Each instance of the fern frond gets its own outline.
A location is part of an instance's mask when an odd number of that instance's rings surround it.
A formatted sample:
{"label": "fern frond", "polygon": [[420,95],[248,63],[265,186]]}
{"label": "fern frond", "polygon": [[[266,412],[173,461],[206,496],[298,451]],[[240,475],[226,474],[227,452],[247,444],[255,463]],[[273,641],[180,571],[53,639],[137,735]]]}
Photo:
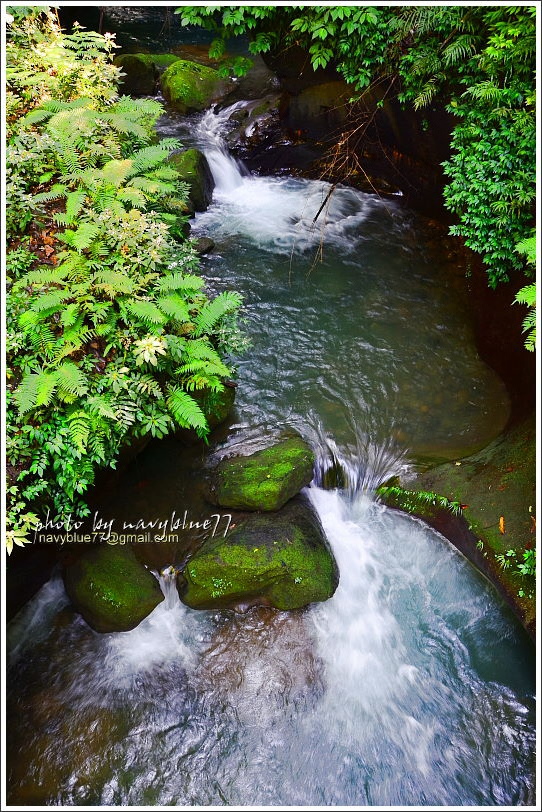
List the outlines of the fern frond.
{"label": "fern frond", "polygon": [[207,338],[197,338],[186,342],[186,360],[192,359],[207,360],[217,364],[222,364],[222,360],[218,352],[211,344]]}
{"label": "fern frond", "polygon": [[68,426],[69,438],[78,451],[82,454],[86,453],[88,439],[91,427],[91,421],[89,415],[83,410],[77,409],[68,416]]}
{"label": "fern frond", "polygon": [[56,371],[57,381],[59,389],[64,393],[80,396],[85,395],[88,391],[88,386],[86,377],[83,371],[73,362],[67,361],[58,367]]}
{"label": "fern frond", "polygon": [[66,197],[69,192],[69,187],[64,184],[56,183],[48,191],[34,195],[32,199],[33,203],[50,202],[50,201]]}
{"label": "fern frond", "polygon": [[126,187],[117,193],[117,199],[134,207],[143,210],[147,204],[147,199],[145,195],[141,190],[131,187]]}
{"label": "fern frond", "polygon": [[135,300],[133,301],[125,301],[124,304],[126,309],[132,314],[142,321],[147,325],[159,325],[164,323],[165,319],[163,314],[153,302],[141,300]]}
{"label": "fern frond", "polygon": [[127,135],[133,135],[141,141],[146,142],[150,141],[150,135],[148,131],[145,127],[133,120],[118,113],[110,113],[106,115],[102,113],[101,116],[111,127],[114,131]]}
{"label": "fern frond", "polygon": [[28,373],[24,376],[19,385],[15,391],[13,396],[20,414],[24,414],[34,408],[37,400],[39,383],[43,375],[48,374],[41,371]]}
{"label": "fern frond", "polygon": [[103,395],[96,395],[87,399],[86,404],[91,414],[115,420],[117,416],[117,413],[112,404],[110,397]]}
{"label": "fern frond", "polygon": [[126,430],[135,423],[138,408],[136,403],[128,399],[118,399],[115,404],[115,411],[116,419],[120,424]]}
{"label": "fern frond", "polygon": [[48,406],[51,402],[58,385],[57,376],[56,372],[44,372],[39,375],[37,385],[35,407]]}
{"label": "fern frond", "polygon": [[59,285],[63,283],[68,274],[68,270],[60,266],[55,267],[47,266],[30,271],[26,274],[14,285],[14,289],[18,289],[30,286],[41,286],[49,284],[57,284]]}
{"label": "fern frond", "polygon": [[64,328],[68,328],[76,324],[78,320],[83,318],[83,314],[80,313],[79,308],[79,304],[75,303],[71,303],[66,306],[63,310],[60,317],[60,322]]}
{"label": "fern frond", "polygon": [[165,293],[171,291],[179,291],[194,292],[200,290],[205,284],[204,280],[199,276],[184,274],[180,272],[165,275],[158,283],[158,287],[161,293]]}
{"label": "fern frond", "polygon": [[137,288],[136,283],[125,274],[119,271],[115,271],[106,268],[94,274],[92,283],[95,288],[102,290],[110,298],[114,298],[118,294],[126,294],[133,293]]}
{"label": "fern frond", "polygon": [[196,374],[184,381],[184,385],[187,391],[199,391],[203,390],[215,392],[215,393],[224,391],[224,385],[217,376]]}
{"label": "fern frond", "polygon": [[535,283],[525,286],[517,293],[515,297],[515,301],[521,304],[524,304],[530,307],[536,305],[536,284]]}
{"label": "fern frond", "polygon": [[151,374],[145,374],[141,376],[136,384],[136,388],[139,392],[143,392],[149,394],[158,399],[162,398],[163,396],[162,390],[159,384]]}
{"label": "fern frond", "polygon": [[448,44],[442,52],[443,57],[446,65],[451,66],[456,64],[460,61],[464,61],[476,51],[476,39],[470,34],[466,33],[459,36]]}
{"label": "fern frond", "polygon": [[163,196],[171,194],[175,189],[174,185],[158,180],[142,176],[138,176],[130,179],[128,186],[139,190],[148,195],[159,195]]}
{"label": "fern frond", "polygon": [[39,315],[32,312],[27,312],[21,315],[19,321],[30,341],[35,354],[41,356],[47,360],[51,360],[54,356],[55,344],[56,340],[51,328],[48,324],[36,322],[31,323],[30,318],[31,316],[39,320]]}
{"label": "fern frond", "polygon": [[100,227],[92,223],[83,222],[76,230],[66,229],[63,233],[56,235],[59,239],[71,246],[80,252],[89,248],[91,244],[100,231]]}
{"label": "fern frond", "polygon": [[170,318],[183,323],[190,321],[189,307],[183,298],[175,293],[169,294],[171,295],[161,297],[156,301],[159,308],[164,314]]}
{"label": "fern frond", "polygon": [[111,108],[115,113],[119,113],[134,120],[138,120],[158,117],[163,111],[161,104],[153,99],[143,98],[139,98],[136,100],[129,96],[121,96]]}
{"label": "fern frond", "polygon": [[177,371],[180,375],[188,374],[203,373],[216,376],[225,377],[229,376],[231,372],[229,368],[221,362],[217,363],[205,360],[200,360],[194,359],[180,366]]}
{"label": "fern frond", "polygon": [[186,392],[178,388],[172,388],[167,399],[167,405],[170,412],[176,423],[183,428],[191,428],[195,429],[198,436],[205,436],[208,432],[208,425],[204,414],[197,402]]}
{"label": "fern frond", "polygon": [[132,157],[133,164],[131,176],[139,175],[165,162],[172,151],[181,148],[181,144],[177,139],[171,138],[165,138],[158,144],[145,147],[135,152]]}
{"label": "fern frond", "polygon": [[[57,270],[67,277],[73,282],[77,280],[84,281],[89,277],[89,264],[87,259],[82,255],[74,251],[65,251],[58,255],[63,261],[57,266]],[[60,233],[57,237],[61,238]]]}
{"label": "fern frond", "polygon": [[70,297],[70,294],[63,290],[54,290],[41,294],[32,301],[30,308],[34,313],[38,313],[43,315],[45,311],[50,311],[51,314],[58,310],[63,304],[66,299]]}
{"label": "fern frond", "polygon": [[100,174],[104,181],[118,187],[126,180],[133,165],[133,161],[129,159],[119,160],[115,159],[107,162],[102,168]]}
{"label": "fern frond", "polygon": [[242,298],[237,292],[231,291],[225,291],[203,306],[195,320],[195,335],[198,336],[212,331],[223,316],[236,310],[241,306]]}

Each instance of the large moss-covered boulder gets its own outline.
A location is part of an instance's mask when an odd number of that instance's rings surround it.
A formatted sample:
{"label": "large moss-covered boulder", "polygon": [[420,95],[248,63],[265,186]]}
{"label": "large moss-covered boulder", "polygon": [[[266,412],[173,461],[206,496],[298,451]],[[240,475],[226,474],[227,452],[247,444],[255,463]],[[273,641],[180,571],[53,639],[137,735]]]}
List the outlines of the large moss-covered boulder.
{"label": "large moss-covered boulder", "polygon": [[154,65],[157,71],[161,72],[165,70],[180,59],[180,57],[174,54],[168,53],[163,54],[137,54],[137,56],[148,64]]}
{"label": "large moss-covered boulder", "polygon": [[121,69],[125,75],[121,77],[120,84],[120,88],[123,93],[133,95],[149,95],[154,93],[157,76],[157,70],[152,60],[148,59],[149,55],[141,54],[122,54],[114,58],[114,64]]}
{"label": "large moss-covered boulder", "polygon": [[282,507],[305,486],[309,484],[313,477],[314,455],[311,449],[300,436],[293,436],[278,441],[271,446],[247,456],[232,457],[221,460],[211,476],[209,484],[209,497],[212,502],[220,506],[242,510],[275,511]]}
{"label": "large moss-covered boulder", "polygon": [[189,185],[189,192],[188,210],[193,212],[206,210],[211,202],[214,186],[214,180],[207,160],[200,150],[193,148],[170,155],[169,162],[178,173],[181,179]]}
{"label": "large moss-covered boulder", "polygon": [[161,85],[164,97],[181,114],[202,111],[224,96],[230,88],[230,83],[222,78],[217,71],[212,68],[193,62],[180,59],[173,64],[161,75]]}
{"label": "large moss-covered boulder", "polygon": [[67,593],[75,608],[92,628],[99,632],[127,631],[136,627],[164,598],[156,578],[137,560],[130,546],[111,546],[103,544],[85,551],[75,562],[66,566],[64,573],[64,582]]}
{"label": "large moss-covered boulder", "polygon": [[186,565],[179,580],[179,593],[182,601],[192,608],[201,609],[230,608],[237,609],[257,605],[268,605],[283,610],[300,608],[314,602],[327,600],[335,592],[339,579],[337,566],[326,540],[318,518],[304,499],[298,498],[293,500],[278,513],[252,515],[226,535],[208,539]]}

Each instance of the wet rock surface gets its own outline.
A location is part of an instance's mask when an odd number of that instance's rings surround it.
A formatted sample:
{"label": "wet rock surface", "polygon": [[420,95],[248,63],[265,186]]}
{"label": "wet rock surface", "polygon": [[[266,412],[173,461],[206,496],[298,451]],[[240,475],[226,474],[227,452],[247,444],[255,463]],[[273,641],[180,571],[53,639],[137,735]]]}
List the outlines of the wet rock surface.
{"label": "wet rock surface", "polygon": [[314,454],[305,441],[299,436],[293,436],[281,440],[268,447],[247,456],[237,456],[221,460],[210,478],[209,499],[212,503],[225,507],[243,510],[258,510],[271,511],[278,510],[312,480],[314,460]]}
{"label": "wet rock surface", "polygon": [[74,561],[66,566],[64,574],[64,582],[67,593],[75,608],[92,628],[99,632],[127,631],[136,627],[164,598],[157,580],[137,560],[130,546],[115,547],[104,545],[87,550]]}
{"label": "wet rock surface", "polygon": [[224,537],[208,539],[190,560],[183,570],[179,583],[179,593],[182,601],[193,608],[209,609],[218,608],[234,608],[244,610],[254,605],[268,605],[283,610],[290,610],[330,598],[338,585],[338,570],[317,516],[303,498],[295,498],[278,513],[251,515]]}

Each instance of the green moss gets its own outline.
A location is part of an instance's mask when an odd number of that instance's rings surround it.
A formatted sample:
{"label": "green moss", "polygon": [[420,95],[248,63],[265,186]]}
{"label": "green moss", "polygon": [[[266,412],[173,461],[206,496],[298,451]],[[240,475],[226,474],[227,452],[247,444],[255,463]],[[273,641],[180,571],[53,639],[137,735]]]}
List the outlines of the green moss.
{"label": "green moss", "polygon": [[123,54],[114,58],[114,64],[122,70],[125,75],[121,78],[121,84],[122,92],[137,95],[147,95],[154,92],[155,82],[155,69],[153,63],[148,60],[148,55],[144,54]]}
{"label": "green moss", "polygon": [[138,625],[164,598],[157,581],[137,560],[130,546],[113,547],[104,545],[87,551],[76,561],[67,567],[64,574],[66,590],[73,604],[91,627],[100,632],[126,631]]}
{"label": "green moss", "polygon": [[159,69],[166,69],[176,62],[181,58],[173,54],[165,53],[167,54],[135,54],[149,65],[153,65]]}
{"label": "green moss", "polygon": [[251,518],[227,535],[226,539],[215,539],[207,541],[191,560],[183,573],[185,583],[180,590],[182,600],[193,608],[231,608],[240,603],[253,602],[270,604],[283,611],[298,608],[313,602],[329,599],[337,587],[338,575],[335,562],[317,521],[302,504],[293,503],[284,510],[272,516],[259,515]]}
{"label": "green moss", "polygon": [[301,437],[294,437],[279,442],[275,445],[246,457],[239,457],[223,460],[218,466],[212,491],[214,500],[221,506],[242,509],[272,511],[281,507],[311,481],[313,474],[314,454]]}
{"label": "green moss", "polygon": [[181,113],[196,112],[205,109],[212,101],[217,99],[226,92],[228,86],[216,70],[199,64],[181,59],[174,62],[164,73],[161,78],[162,90],[165,98]]}
{"label": "green moss", "polygon": [[169,162],[179,174],[181,180],[187,183],[189,187],[189,195],[191,207],[195,211],[205,211],[211,201],[214,184],[206,158],[200,150],[191,148],[170,156]]}

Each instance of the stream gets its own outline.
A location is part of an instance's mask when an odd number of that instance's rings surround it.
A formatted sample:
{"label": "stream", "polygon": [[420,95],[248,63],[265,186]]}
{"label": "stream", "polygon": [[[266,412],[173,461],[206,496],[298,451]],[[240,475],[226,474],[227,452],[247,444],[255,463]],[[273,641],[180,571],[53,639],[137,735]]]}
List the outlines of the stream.
{"label": "stream", "polygon": [[[506,425],[510,406],[503,383],[476,355],[459,278],[430,243],[423,221],[392,198],[386,200],[348,188],[302,178],[250,176],[227,152],[224,139],[231,109],[182,121],[170,115],[159,124],[162,135],[175,133],[206,152],[216,184],[212,206],[193,220],[193,235],[211,236],[216,250],[201,262],[211,291],[237,289],[245,296],[245,328],[253,344],[239,360],[235,415],[222,448],[286,427],[297,429],[316,449],[320,471],[331,453],[350,474],[348,490],[323,490],[318,475],[306,492],[322,522],[340,568],[340,586],[329,601],[290,613],[261,608],[246,613],[194,611],[180,603],[171,576],[159,575],[166,599],[132,632],[98,635],[71,609],[59,575],[55,575],[9,625],[8,654],[9,803],[26,805],[293,806],[524,805],[534,803],[534,653],[523,631],[486,580],[444,538],[419,521],[384,507],[370,495],[372,488],[418,458],[450,459],[485,445]],[[152,445],[137,461],[136,479],[146,485],[130,499],[122,485],[107,508],[135,515],[167,515],[183,508],[182,462],[167,443]]]}

